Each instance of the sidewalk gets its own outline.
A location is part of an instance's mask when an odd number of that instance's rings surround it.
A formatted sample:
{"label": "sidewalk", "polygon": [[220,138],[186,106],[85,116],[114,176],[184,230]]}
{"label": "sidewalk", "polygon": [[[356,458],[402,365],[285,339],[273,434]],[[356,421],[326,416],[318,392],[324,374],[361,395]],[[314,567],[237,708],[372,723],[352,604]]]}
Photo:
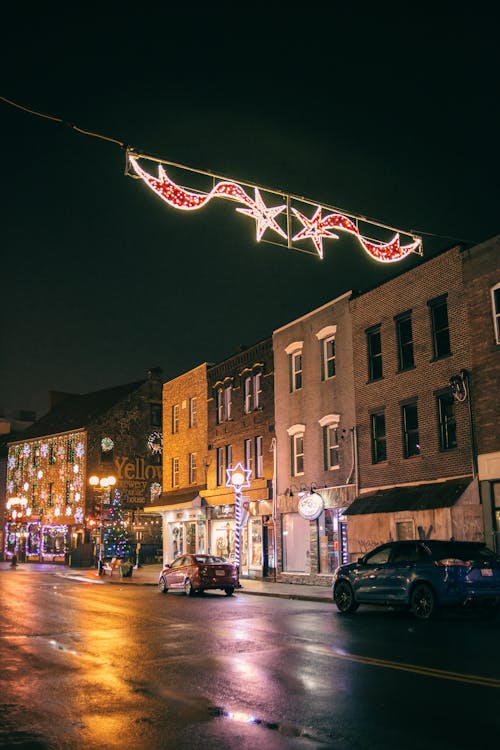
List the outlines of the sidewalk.
{"label": "sidewalk", "polygon": [[[242,587],[236,590],[236,594],[255,595],[281,598],[333,603],[332,596],[332,590],[330,586],[318,586],[276,582],[242,578],[240,582]],[[116,584],[126,586],[142,585],[157,586],[162,565],[145,565],[133,570],[132,578],[121,578],[119,572],[114,572],[112,576],[108,574],[99,577],[96,569],[77,569],[64,566],[57,572],[67,578],[100,584]],[[53,566],[44,566],[44,570]]]}

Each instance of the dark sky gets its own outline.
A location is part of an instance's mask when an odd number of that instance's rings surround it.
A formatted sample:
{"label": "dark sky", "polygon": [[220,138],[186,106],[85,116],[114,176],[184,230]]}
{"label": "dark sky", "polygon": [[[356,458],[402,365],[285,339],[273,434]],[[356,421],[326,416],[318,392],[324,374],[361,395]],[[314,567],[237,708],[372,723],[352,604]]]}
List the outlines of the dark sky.
{"label": "dark sky", "polygon": [[[400,17],[332,2],[327,11],[312,3],[299,11],[281,4],[264,12],[244,4],[186,4],[186,11],[171,11],[169,3],[144,3],[127,12],[124,5],[106,4],[97,12],[88,5],[29,15],[23,5],[2,18],[2,97],[127,143],[143,152],[225,176],[289,192],[424,234],[424,258],[455,243],[455,239],[478,242],[499,233],[499,66],[495,19],[443,3],[436,16],[406,5]],[[0,103],[2,147],[2,317],[0,351],[0,407],[8,416],[21,409],[48,410],[48,389],[86,392],[142,378],[149,367],[160,365],[167,380],[204,361],[220,361],[245,344],[256,343],[284,324],[348,290],[372,286],[421,262],[417,256],[389,266],[375,263],[346,235],[325,244],[325,260],[256,241],[253,222],[214,202],[195,215],[169,209],[140,182],[124,176],[125,155],[118,145],[79,134],[64,126]]]}

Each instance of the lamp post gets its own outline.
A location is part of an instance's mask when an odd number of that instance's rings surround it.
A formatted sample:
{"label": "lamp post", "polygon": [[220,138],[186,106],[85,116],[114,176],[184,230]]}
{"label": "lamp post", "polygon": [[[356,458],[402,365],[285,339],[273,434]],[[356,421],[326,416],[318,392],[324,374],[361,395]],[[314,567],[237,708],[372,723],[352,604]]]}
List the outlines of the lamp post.
{"label": "lamp post", "polygon": [[240,553],[242,506],[241,489],[250,487],[250,482],[251,470],[243,467],[240,462],[233,468],[231,467],[226,469],[226,473],[227,477],[226,486],[232,488],[235,493],[235,563],[239,573],[240,565]]}
{"label": "lamp post", "polygon": [[101,575],[102,571],[103,545],[103,510],[102,505],[106,496],[109,498],[108,502],[111,503],[111,496],[112,488],[116,483],[116,479],[112,474],[105,477],[100,477],[96,475],[92,475],[89,479],[89,482],[95,493],[99,487],[102,492],[101,509],[98,521],[98,535],[97,539],[98,549],[98,559],[97,563],[98,575]]}

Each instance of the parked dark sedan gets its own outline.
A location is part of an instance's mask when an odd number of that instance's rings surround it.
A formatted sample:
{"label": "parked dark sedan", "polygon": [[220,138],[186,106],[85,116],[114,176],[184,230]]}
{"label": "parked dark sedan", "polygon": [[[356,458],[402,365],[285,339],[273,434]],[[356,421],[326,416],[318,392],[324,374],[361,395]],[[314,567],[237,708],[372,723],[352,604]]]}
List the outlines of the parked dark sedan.
{"label": "parked dark sedan", "polygon": [[500,606],[500,557],[481,543],[457,541],[423,540],[394,542],[379,546],[354,563],[342,565],[335,571],[333,583],[333,599],[341,613],[352,613],[362,604],[377,604],[395,607],[399,606],[408,608],[419,619],[426,620],[435,616],[441,607],[481,607],[485,613],[494,617]]}
{"label": "parked dark sedan", "polygon": [[173,562],[163,567],[159,579],[159,589],[163,594],[170,590],[183,590],[187,596],[210,589],[221,589],[230,597],[239,585],[238,569],[234,564],[222,557],[210,555],[196,554],[178,556]]}

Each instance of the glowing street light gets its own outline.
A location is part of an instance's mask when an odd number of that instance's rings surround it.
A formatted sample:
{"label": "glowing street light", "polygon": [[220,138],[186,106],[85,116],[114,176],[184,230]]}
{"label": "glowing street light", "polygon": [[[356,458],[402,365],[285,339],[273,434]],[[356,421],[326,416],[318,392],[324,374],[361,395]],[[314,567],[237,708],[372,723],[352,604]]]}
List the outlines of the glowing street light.
{"label": "glowing street light", "polygon": [[241,489],[250,487],[250,479],[252,471],[243,467],[240,462],[233,468],[231,467],[226,469],[226,473],[227,477],[226,486],[232,488],[235,493],[235,563],[239,572],[240,564],[240,546],[241,532],[242,506]]}

